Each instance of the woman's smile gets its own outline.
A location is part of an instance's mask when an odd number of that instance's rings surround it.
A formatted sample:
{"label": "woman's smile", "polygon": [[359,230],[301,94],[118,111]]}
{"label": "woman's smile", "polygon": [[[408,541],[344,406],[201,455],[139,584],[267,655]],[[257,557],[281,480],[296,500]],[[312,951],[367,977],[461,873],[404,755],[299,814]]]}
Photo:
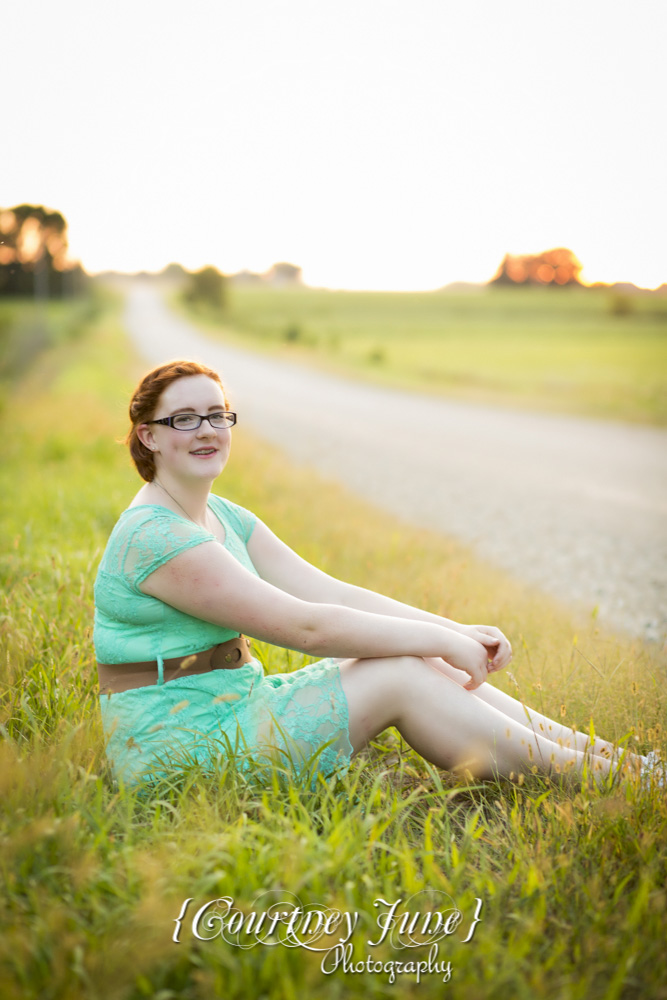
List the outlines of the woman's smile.
{"label": "woman's smile", "polygon": [[[183,476],[188,480],[192,475],[208,477],[212,480],[220,474],[228,459],[231,442],[231,431],[229,427],[216,428],[205,418],[197,429],[184,431],[171,427],[152,423],[150,444],[154,453],[158,475]],[[181,378],[174,381],[162,393],[156,413],[161,418],[181,413],[210,414],[227,410],[226,400],[220,385],[207,376],[201,374]],[[198,472],[185,459],[193,457],[203,468]]]}

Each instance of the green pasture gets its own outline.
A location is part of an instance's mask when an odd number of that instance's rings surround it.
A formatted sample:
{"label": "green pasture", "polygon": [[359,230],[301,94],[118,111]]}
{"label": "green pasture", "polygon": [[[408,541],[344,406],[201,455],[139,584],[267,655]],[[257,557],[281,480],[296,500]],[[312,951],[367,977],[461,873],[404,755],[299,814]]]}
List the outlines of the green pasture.
{"label": "green pasture", "polygon": [[212,334],[252,348],[277,352],[291,359],[390,385],[435,393],[459,399],[663,425],[667,422],[667,296],[618,293],[601,289],[566,289],[483,288],[478,290],[405,293],[330,291],[298,287],[231,286],[225,310],[182,304],[192,317]]}
{"label": "green pasture", "polygon": [[[235,758],[222,755],[206,775],[186,766],[159,784],[138,791],[113,784],[104,758],[91,637],[94,576],[109,530],[139,484],[122,446],[128,393],[144,366],[129,351],[113,302],[95,309],[78,337],[57,336],[6,385],[0,448],[0,636],[0,876],[3,902],[0,936],[0,994],[4,1000],[176,1000],[331,997],[464,997],[487,1000],[667,999],[667,794],[628,780],[603,790],[587,780],[581,788],[531,775],[511,781],[468,785],[426,764],[390,731],[358,758],[346,778],[311,790],[284,765],[260,782],[237,769]],[[494,682],[554,716],[639,749],[666,749],[667,668],[663,649],[605,632],[590,611],[564,608],[486,566],[459,543],[408,527],[283,458],[239,427],[229,468],[216,486],[221,493],[259,513],[290,545],[331,573],[463,621],[497,622],[514,643],[514,663]],[[371,970],[322,972],[322,954],[287,945],[280,933],[245,950],[219,937],[221,907],[196,940],[191,921],[199,907],[226,896],[246,916],[281,898],[357,914],[352,962],[371,960]],[[462,924],[438,942],[437,963],[452,963],[449,983],[440,972],[397,971],[390,963],[427,961],[428,946],[400,950],[398,942],[379,942],[377,899],[399,903],[398,913],[457,907]],[[266,672],[294,670],[306,661],[302,655],[259,645]],[[185,899],[191,899],[177,944],[171,939]],[[463,943],[480,907],[473,939]]]}
{"label": "green pasture", "polygon": [[39,303],[18,299],[0,298],[0,405],[6,395],[8,387],[28,369],[33,366],[37,357],[53,345],[76,342],[83,336],[108,299],[108,293],[100,286],[96,286],[90,293],[75,300],[50,301]]}

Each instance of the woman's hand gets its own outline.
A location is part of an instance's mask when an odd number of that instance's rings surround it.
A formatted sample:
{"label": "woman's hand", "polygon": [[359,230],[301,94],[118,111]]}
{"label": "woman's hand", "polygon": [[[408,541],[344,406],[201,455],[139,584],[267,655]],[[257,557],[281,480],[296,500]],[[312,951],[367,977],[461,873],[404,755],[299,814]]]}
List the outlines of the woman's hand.
{"label": "woman's hand", "polygon": [[466,690],[474,690],[486,681],[489,671],[489,659],[487,647],[473,637],[461,632],[455,632],[453,641],[450,633],[450,647],[446,656],[442,657],[446,664],[464,672],[470,677],[469,681],[463,685]]}
{"label": "woman's hand", "polygon": [[464,634],[482,644],[487,649],[488,663],[488,673],[496,672],[506,667],[512,659],[512,649],[510,643],[501,631],[496,626],[478,625],[466,625],[461,627]]}

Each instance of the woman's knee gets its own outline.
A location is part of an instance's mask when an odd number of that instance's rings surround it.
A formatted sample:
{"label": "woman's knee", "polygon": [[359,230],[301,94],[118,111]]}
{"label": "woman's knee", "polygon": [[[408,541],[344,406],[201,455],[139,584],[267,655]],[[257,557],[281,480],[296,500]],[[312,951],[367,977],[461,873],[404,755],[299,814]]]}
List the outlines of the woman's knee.
{"label": "woman's knee", "polygon": [[406,702],[414,688],[419,675],[424,671],[433,671],[422,658],[413,656],[398,656],[394,657],[347,660],[340,664],[341,684],[348,703],[350,723],[350,739],[356,750],[385,729],[398,723]]}
{"label": "woman's knee", "polygon": [[343,683],[363,695],[377,696],[381,693],[387,697],[400,697],[405,691],[406,686],[414,679],[417,671],[427,668],[425,662],[421,657],[402,656],[379,658],[364,658],[345,660],[340,665],[340,672]]}

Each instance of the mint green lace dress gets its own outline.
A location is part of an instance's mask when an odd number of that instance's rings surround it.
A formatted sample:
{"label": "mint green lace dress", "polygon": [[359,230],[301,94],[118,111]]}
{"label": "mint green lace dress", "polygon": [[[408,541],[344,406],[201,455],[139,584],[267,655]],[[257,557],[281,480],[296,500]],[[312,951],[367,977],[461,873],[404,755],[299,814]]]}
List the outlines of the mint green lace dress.
{"label": "mint green lace dress", "polygon": [[[204,765],[233,748],[253,754],[256,761],[274,757],[282,765],[299,770],[308,762],[326,776],[345,772],[353,750],[349,740],[348,707],[340,682],[338,661],[328,658],[293,672],[266,675],[257,658],[239,668],[177,678],[164,683],[163,660],[202,651],[234,637],[237,633],[190,616],[140,591],[140,584],[155,570],[177,554],[216,537],[185,518],[158,505],[141,505],[124,510],[114,528],[101,561],[95,584],[95,616],[94,639],[97,661],[108,664],[155,660],[155,684],[100,697],[107,755],[117,776],[130,783],[190,760]],[[213,494],[208,505],[225,528],[225,548],[248,570],[258,576],[246,548],[257,519],[251,512]],[[238,757],[242,769],[255,766],[243,752]]]}

